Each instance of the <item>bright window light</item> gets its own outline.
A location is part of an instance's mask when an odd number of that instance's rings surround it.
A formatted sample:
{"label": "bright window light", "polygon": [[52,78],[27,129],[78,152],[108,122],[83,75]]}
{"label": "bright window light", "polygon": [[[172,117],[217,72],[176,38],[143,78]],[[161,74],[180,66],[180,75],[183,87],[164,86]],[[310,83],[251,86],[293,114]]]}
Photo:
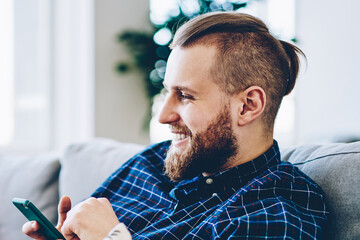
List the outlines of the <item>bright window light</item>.
{"label": "bright window light", "polygon": [[155,42],[160,45],[167,45],[171,40],[172,34],[170,29],[166,28],[162,28],[154,34],[154,38],[153,36]]}
{"label": "bright window light", "polygon": [[[287,40],[294,38],[295,34],[295,0],[268,0],[267,9],[268,7],[267,21],[269,25],[273,34],[282,39]],[[286,19],[286,21],[283,20]]]}
{"label": "bright window light", "polygon": [[179,14],[179,10],[177,0],[151,0],[150,3],[150,16],[151,22],[157,25],[160,25],[165,23],[171,16],[175,16]]}
{"label": "bright window light", "polygon": [[14,129],[13,98],[13,82],[14,78],[13,71],[13,7],[13,0],[2,0],[0,3],[0,60],[0,147],[6,146],[10,144],[13,138]]}

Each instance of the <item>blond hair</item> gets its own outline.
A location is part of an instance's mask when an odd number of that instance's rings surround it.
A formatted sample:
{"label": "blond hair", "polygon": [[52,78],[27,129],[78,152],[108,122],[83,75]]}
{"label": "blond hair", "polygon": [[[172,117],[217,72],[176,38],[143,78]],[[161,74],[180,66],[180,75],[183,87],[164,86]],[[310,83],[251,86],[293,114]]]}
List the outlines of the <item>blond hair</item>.
{"label": "blond hair", "polygon": [[277,39],[270,34],[268,29],[262,21],[250,15],[236,12],[214,12],[198,16],[187,22],[178,29],[170,46],[172,49],[179,46],[184,48],[193,46],[198,44],[215,46],[217,49],[217,56],[212,68],[212,73],[213,79],[220,87],[225,92],[229,94],[235,94],[240,92],[251,86],[255,85],[264,89],[268,100],[264,112],[263,118],[266,128],[272,131],[275,119],[283,97],[291,92],[294,87],[298,73],[300,63],[298,54],[305,56],[301,50],[292,44]]}

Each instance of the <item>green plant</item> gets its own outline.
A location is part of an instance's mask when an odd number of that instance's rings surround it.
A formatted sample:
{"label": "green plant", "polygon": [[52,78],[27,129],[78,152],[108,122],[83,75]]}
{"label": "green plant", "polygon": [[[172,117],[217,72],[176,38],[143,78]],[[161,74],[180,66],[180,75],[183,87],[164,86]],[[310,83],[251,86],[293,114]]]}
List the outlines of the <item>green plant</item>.
{"label": "green plant", "polygon": [[246,6],[250,0],[226,0],[222,1],[210,0],[193,0],[198,3],[197,10],[190,12],[185,10],[185,4],[189,2],[189,0],[180,0],[178,3],[178,15],[169,17],[163,24],[153,24],[153,30],[150,32],[140,32],[131,30],[125,31],[119,34],[118,38],[119,42],[126,45],[128,51],[132,57],[131,61],[118,63],[117,71],[123,74],[136,69],[142,73],[147,90],[147,94],[152,102],[153,97],[161,91],[163,87],[162,82],[164,77],[166,65],[166,61],[170,53],[170,51],[166,44],[162,46],[154,41],[154,36],[160,29],[169,29],[173,34],[180,25],[187,20],[200,14],[215,11],[222,11],[237,10]]}

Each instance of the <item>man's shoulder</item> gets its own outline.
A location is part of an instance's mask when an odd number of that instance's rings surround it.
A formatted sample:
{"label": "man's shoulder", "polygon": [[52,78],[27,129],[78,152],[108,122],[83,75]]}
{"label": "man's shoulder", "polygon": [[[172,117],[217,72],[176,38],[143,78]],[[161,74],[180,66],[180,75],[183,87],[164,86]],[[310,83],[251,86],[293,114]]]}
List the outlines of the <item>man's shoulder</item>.
{"label": "man's shoulder", "polygon": [[321,189],[317,183],[295,166],[288,162],[280,162],[280,163],[269,168],[253,179],[248,185],[252,188],[264,187],[265,188],[271,186],[275,188],[279,187],[289,191],[299,189],[310,189],[321,192]]}
{"label": "man's shoulder", "polygon": [[[222,202],[221,206],[215,211],[214,218],[208,221],[219,227],[224,225],[218,224],[219,220],[227,226],[237,228],[233,231],[240,231],[244,230],[243,235],[248,237],[249,229],[256,235],[264,230],[264,235],[276,235],[276,233],[270,234],[266,234],[267,230],[276,231],[281,236],[284,230],[287,236],[300,236],[302,231],[307,231],[308,235],[313,237],[315,231],[320,231],[319,226],[322,226],[326,218],[327,213],[325,206],[321,189],[317,184],[304,174],[296,167],[289,163],[282,162],[268,168],[250,180],[230,197]],[[247,224],[245,228],[239,227],[245,223]],[[290,232],[285,231],[287,228]]]}
{"label": "man's shoulder", "polygon": [[325,211],[322,189],[310,178],[295,166],[287,162],[282,162],[279,164],[271,167],[253,179],[251,181],[238,191],[238,196],[242,195],[241,200],[250,202],[255,200],[261,202],[265,201],[274,203],[278,203],[290,205],[296,208],[306,209],[306,211]]}
{"label": "man's shoulder", "polygon": [[287,162],[281,162],[281,163],[269,169],[269,172],[273,174],[274,176],[275,181],[277,177],[279,177],[283,183],[290,183],[296,186],[309,188],[307,187],[311,186],[311,188],[321,189],[319,185],[297,167],[292,164],[293,163]]}

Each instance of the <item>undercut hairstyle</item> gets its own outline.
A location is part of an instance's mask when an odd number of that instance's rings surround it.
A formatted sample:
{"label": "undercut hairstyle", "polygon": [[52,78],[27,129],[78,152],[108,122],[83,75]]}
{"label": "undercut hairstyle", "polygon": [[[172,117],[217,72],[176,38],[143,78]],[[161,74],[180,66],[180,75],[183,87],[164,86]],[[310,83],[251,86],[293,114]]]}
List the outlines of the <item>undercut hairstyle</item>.
{"label": "undercut hairstyle", "polygon": [[301,50],[292,44],[277,39],[271,35],[266,25],[260,20],[250,15],[236,12],[213,12],[198,16],[185,23],[178,29],[170,46],[171,50],[177,47],[187,48],[195,45],[214,46],[217,50],[217,55],[211,68],[211,72],[212,80],[219,85],[221,90],[228,94],[233,95],[245,90],[251,86],[259,86],[265,91],[267,99],[267,103],[264,110],[263,119],[265,129],[265,133],[273,130],[275,119],[283,97],[291,92],[294,87],[298,73],[300,63],[298,54],[306,57]]}

